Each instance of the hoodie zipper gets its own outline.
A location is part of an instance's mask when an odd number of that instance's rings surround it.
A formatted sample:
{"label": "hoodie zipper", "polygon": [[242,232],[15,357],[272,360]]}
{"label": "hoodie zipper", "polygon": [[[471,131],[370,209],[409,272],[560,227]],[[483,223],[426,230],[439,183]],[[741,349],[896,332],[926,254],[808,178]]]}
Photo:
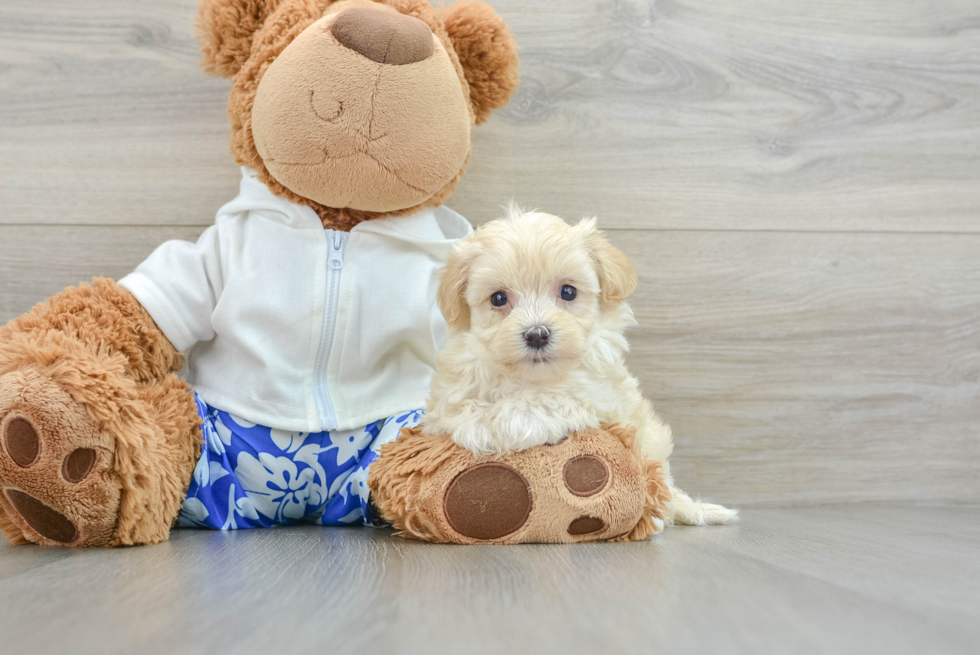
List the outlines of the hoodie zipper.
{"label": "hoodie zipper", "polygon": [[324,302],[324,310],[320,341],[314,371],[314,392],[321,430],[325,431],[335,429],[337,424],[336,412],[330,396],[327,381],[328,366],[336,325],[341,273],[344,265],[344,253],[348,238],[348,233],[334,230],[326,230],[328,253]]}

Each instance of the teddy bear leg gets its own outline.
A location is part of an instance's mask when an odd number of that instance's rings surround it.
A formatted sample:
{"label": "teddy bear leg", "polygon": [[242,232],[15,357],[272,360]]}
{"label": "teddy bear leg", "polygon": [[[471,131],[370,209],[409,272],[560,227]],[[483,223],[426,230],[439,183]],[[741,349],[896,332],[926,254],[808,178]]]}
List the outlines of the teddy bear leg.
{"label": "teddy bear leg", "polygon": [[132,296],[110,281],[97,280],[95,285],[69,289],[0,329],[0,527],[12,543],[35,542],[48,545],[107,546],[157,542],[166,539],[193,471],[193,460],[201,440],[194,397],[172,371],[179,366],[180,358]]}
{"label": "teddy bear leg", "polygon": [[425,435],[419,428],[405,428],[397,441],[384,445],[370,472],[369,485],[380,514],[394,525],[402,536],[437,542],[470,543],[577,543],[600,540],[627,541],[643,540],[662,530],[665,505],[670,496],[660,463],[638,457],[632,449],[635,430],[608,425],[605,430],[588,430],[572,435],[563,441],[497,457],[478,458],[454,444],[448,436]]}
{"label": "teddy bear leg", "polygon": [[80,547],[146,544],[166,540],[179,511],[200,449],[200,427],[194,400],[186,385],[173,374],[160,383],[137,388],[133,419],[117,435],[99,425],[67,392],[37,370],[25,369],[0,377],[0,528],[11,542]]}
{"label": "teddy bear leg", "polygon": [[119,510],[119,518],[111,545],[149,544],[167,540],[171,529],[178,517],[202,447],[201,421],[194,396],[187,384],[175,374],[171,374],[159,383],[142,388],[139,392],[140,398],[146,405],[149,422],[144,430],[132,433],[133,440],[117,440],[115,472],[123,487]]}

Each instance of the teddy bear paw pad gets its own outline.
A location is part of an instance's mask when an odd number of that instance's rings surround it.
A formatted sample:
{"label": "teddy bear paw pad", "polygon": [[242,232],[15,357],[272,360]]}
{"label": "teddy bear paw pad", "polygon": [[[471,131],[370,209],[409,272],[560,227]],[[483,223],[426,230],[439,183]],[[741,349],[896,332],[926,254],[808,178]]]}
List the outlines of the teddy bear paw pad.
{"label": "teddy bear paw pad", "polygon": [[46,539],[62,543],[70,543],[77,537],[77,530],[72,522],[63,515],[45,504],[20,490],[7,488],[3,491],[9,501],[27,524],[35,531]]}
{"label": "teddy bear paw pad", "polygon": [[4,444],[11,459],[19,466],[25,468],[34,464],[40,453],[40,441],[32,425],[25,419],[18,417],[12,419],[8,424],[5,431]]}
{"label": "teddy bear paw pad", "polygon": [[575,536],[594,533],[603,530],[606,526],[605,522],[601,519],[589,516],[581,516],[570,523],[567,530],[568,534]]}
{"label": "teddy bear paw pad", "polygon": [[464,470],[457,475],[447,489],[444,500],[445,517],[454,530],[465,537],[481,540],[492,540],[499,539],[515,532],[527,522],[532,509],[530,488],[524,476],[512,467],[499,463],[482,463]]}
{"label": "teddy bear paw pad", "polygon": [[580,497],[588,497],[598,493],[604,489],[610,478],[609,470],[606,464],[599,458],[593,455],[586,454],[577,456],[568,461],[563,468],[563,479],[567,489],[573,494]]}
{"label": "teddy bear paw pad", "polygon": [[94,466],[96,459],[96,451],[90,448],[78,448],[71,452],[64,460],[62,468],[62,476],[68,481],[74,483],[80,482],[86,478]]}

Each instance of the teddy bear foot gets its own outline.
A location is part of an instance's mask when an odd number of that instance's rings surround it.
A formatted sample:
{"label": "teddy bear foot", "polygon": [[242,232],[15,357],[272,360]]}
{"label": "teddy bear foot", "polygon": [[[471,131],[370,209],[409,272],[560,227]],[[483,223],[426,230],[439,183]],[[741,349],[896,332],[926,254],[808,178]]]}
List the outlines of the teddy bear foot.
{"label": "teddy bear foot", "polygon": [[394,525],[401,535],[429,541],[467,544],[572,543],[601,540],[628,541],[644,539],[661,530],[663,513],[669,494],[660,463],[640,459],[632,449],[636,431],[609,425],[603,430],[584,430],[554,445],[541,446],[499,457],[477,457],[452,443],[449,437],[424,435],[419,428],[405,428],[395,442],[383,445],[379,458],[372,464],[369,481],[375,504],[383,517]]}
{"label": "teddy bear foot", "polygon": [[118,518],[121,490],[112,469],[114,450],[113,439],[96,427],[81,405],[49,378],[28,368],[0,376],[0,528],[11,542],[79,547],[107,545],[112,538]]}

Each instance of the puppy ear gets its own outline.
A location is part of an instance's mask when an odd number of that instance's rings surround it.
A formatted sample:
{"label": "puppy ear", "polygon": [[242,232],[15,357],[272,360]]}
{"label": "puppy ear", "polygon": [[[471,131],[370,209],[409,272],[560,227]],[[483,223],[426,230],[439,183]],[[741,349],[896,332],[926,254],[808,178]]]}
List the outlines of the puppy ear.
{"label": "puppy ear", "polygon": [[280,4],[281,0],[200,0],[196,25],[201,45],[200,49],[202,53],[201,66],[206,72],[223,77],[233,77],[247,60],[250,54],[253,36],[262,26],[267,18]]}
{"label": "puppy ear", "polygon": [[629,257],[623,252],[609,243],[605,236],[595,226],[596,219],[587,219],[580,222],[580,227],[584,227],[587,231],[587,241],[596,269],[599,280],[602,300],[611,303],[621,302],[633,293],[637,285],[637,275]]}
{"label": "puppy ear", "polygon": [[503,107],[508,103],[519,82],[517,45],[511,32],[501,17],[487,4],[477,1],[466,1],[438,10],[464,71],[477,124],[485,122],[493,110]]}
{"label": "puppy ear", "polygon": [[466,286],[470,265],[479,251],[479,246],[470,237],[459,244],[449,257],[441,272],[440,281],[437,293],[437,300],[440,310],[450,327],[462,330],[468,329],[470,322],[470,310],[465,298]]}

